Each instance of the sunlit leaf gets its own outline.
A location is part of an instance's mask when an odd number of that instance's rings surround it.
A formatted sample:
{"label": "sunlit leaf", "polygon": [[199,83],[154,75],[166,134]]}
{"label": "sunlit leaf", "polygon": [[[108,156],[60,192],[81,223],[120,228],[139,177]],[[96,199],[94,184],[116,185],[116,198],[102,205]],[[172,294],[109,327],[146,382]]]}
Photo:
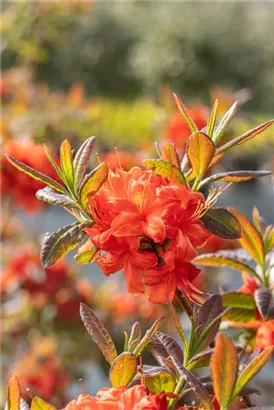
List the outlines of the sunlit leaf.
{"label": "sunlit leaf", "polygon": [[262,237],[260,233],[249,221],[243,214],[238,211],[234,209],[230,208],[230,210],[237,218],[240,223],[242,230],[242,235],[239,241],[242,247],[246,249],[246,250],[258,264],[263,265],[265,256],[264,246]]}
{"label": "sunlit leaf", "polygon": [[274,319],[274,301],[272,295],[272,293],[270,289],[262,288],[258,288],[254,293],[254,299],[259,312],[263,318],[263,319],[267,320],[267,319],[271,320]]}
{"label": "sunlit leaf", "polygon": [[174,182],[181,183],[186,186],[186,182],[184,177],[180,169],[168,162],[163,160],[153,159],[148,159],[142,161],[145,167],[150,170],[154,172],[155,174],[167,179],[171,182]]}
{"label": "sunlit leaf", "polygon": [[206,185],[204,184],[210,183],[215,181],[230,182],[236,183],[240,182],[244,182],[254,178],[257,178],[271,175],[271,172],[267,171],[248,171],[243,170],[241,171],[237,171],[225,172],[212,175],[201,182],[200,187]]}
{"label": "sunlit leaf", "polygon": [[71,146],[68,140],[66,138],[62,143],[60,149],[60,162],[61,168],[65,177],[67,184],[70,188],[73,188],[74,180],[74,172],[72,154]]}
{"label": "sunlit leaf", "polygon": [[77,189],[81,182],[84,175],[86,171],[91,154],[95,144],[95,137],[90,137],[83,143],[77,152],[74,159],[73,163],[75,175],[74,182],[75,189]]}
{"label": "sunlit leaf", "polygon": [[180,168],[180,165],[179,156],[174,144],[166,144],[162,150],[161,155],[161,156],[163,160],[168,162],[175,166],[175,167]]}
{"label": "sunlit leaf", "polygon": [[54,264],[68,253],[73,249],[82,241],[86,234],[82,229],[90,225],[89,221],[85,223],[74,222],[74,223],[64,226],[57,231],[53,233],[47,233],[44,238],[40,253],[40,257],[43,268],[48,268]]}
{"label": "sunlit leaf", "polygon": [[48,186],[57,191],[66,194],[64,195],[68,194],[67,190],[61,185],[57,182],[51,178],[36,170],[24,164],[7,153],[6,156],[9,162],[16,168],[32,178],[41,182]]}
{"label": "sunlit leaf", "polygon": [[223,208],[215,208],[208,211],[202,216],[201,220],[207,229],[213,234],[225,239],[237,239],[241,237],[241,227],[239,222],[233,214],[227,210]]}
{"label": "sunlit leaf", "polygon": [[188,345],[185,334],[181,325],[175,309],[171,301],[169,300],[168,299],[168,304],[169,312],[171,316],[176,329],[179,336],[180,337],[184,347],[184,351],[187,356],[188,349]]}
{"label": "sunlit leaf", "polygon": [[246,272],[250,274],[250,275],[257,276],[257,273],[247,265],[241,262],[239,262],[231,258],[225,257],[217,254],[211,253],[207,254],[202,254],[198,256],[194,259],[195,264],[204,266],[221,267],[225,267],[223,266],[229,267],[233,269],[238,270],[242,272]]}
{"label": "sunlit leaf", "polygon": [[90,197],[94,195],[100,188],[107,179],[108,175],[108,167],[107,163],[102,163],[99,165],[88,174],[85,176],[79,188],[79,194],[81,203],[85,205]]}
{"label": "sunlit leaf", "polygon": [[[196,368],[205,367],[209,365],[211,356],[213,354],[214,350],[214,348],[205,348],[207,349],[199,353],[192,357],[190,361],[188,363],[188,369],[190,370],[194,368]],[[237,346],[235,346],[235,347],[238,353],[239,352],[243,350],[241,347]]]}
{"label": "sunlit leaf", "polygon": [[242,135],[228,142],[216,150],[216,154],[219,154],[224,152],[233,147],[241,144],[247,141],[248,140],[253,138],[258,135],[264,131],[270,126],[273,124],[274,120],[270,120],[258,126],[253,129],[248,131]]}
{"label": "sunlit leaf", "polygon": [[148,329],[143,337],[136,347],[133,353],[137,356],[141,354],[142,351],[145,347],[150,341],[161,325],[165,317],[160,317],[160,318],[156,320],[152,326]]}
{"label": "sunlit leaf", "polygon": [[94,257],[98,252],[99,251],[97,247],[93,247],[92,249],[79,253],[73,257],[75,258],[74,259],[77,263],[82,264],[86,264],[90,263],[93,259]]}
{"label": "sunlit leaf", "polygon": [[224,317],[225,320],[229,320],[241,322],[247,322],[255,320],[256,308],[255,301],[253,295],[237,292],[227,292],[222,295],[222,300],[223,306],[231,309]]}
{"label": "sunlit leaf", "polygon": [[271,252],[274,248],[274,226],[272,225],[270,225],[266,227],[263,237],[264,244],[265,248],[265,252],[267,253]]}
{"label": "sunlit leaf", "polygon": [[127,386],[131,382],[135,375],[137,370],[137,358],[132,353],[128,352],[124,352],[117,357],[112,364],[110,371],[110,380],[113,387],[118,387]]}
{"label": "sunlit leaf", "polygon": [[227,130],[238,109],[238,101],[236,101],[230,108],[223,117],[220,122],[213,134],[212,138],[215,144],[217,145]]}
{"label": "sunlit leaf", "polygon": [[117,352],[114,344],[111,337],[108,332],[104,325],[100,320],[88,306],[83,303],[80,303],[80,315],[83,322],[88,332],[91,336],[102,352],[107,361],[112,364],[117,356]]}
{"label": "sunlit leaf", "polygon": [[263,352],[258,355],[249,363],[238,377],[238,378],[233,394],[233,398],[240,394],[242,390],[247,384],[260,370],[267,362],[271,357],[273,352],[273,346],[271,346],[266,348]]}
{"label": "sunlit leaf", "polygon": [[8,410],[20,410],[20,398],[21,392],[18,378],[17,377],[15,374],[13,374],[9,381],[8,388],[8,401],[7,399],[8,405]]}
{"label": "sunlit leaf", "polygon": [[261,233],[262,229],[261,223],[261,219],[258,208],[257,207],[253,207],[252,213],[252,217],[253,223],[257,230]]}
{"label": "sunlit leaf", "polygon": [[139,322],[135,322],[132,327],[131,332],[128,343],[129,349],[130,352],[134,351],[134,350],[140,341],[141,339],[141,330]]}
{"label": "sunlit leaf", "polygon": [[156,394],[164,392],[173,392],[176,386],[176,381],[173,375],[166,371],[162,371],[154,375],[148,376],[145,377],[145,382],[146,386],[149,390],[151,393]]}
{"label": "sunlit leaf", "polygon": [[44,400],[37,396],[35,396],[32,401],[30,410],[56,410],[56,408],[50,404],[44,401]]}
{"label": "sunlit leaf", "polygon": [[77,203],[76,203],[71,199],[70,199],[68,195],[62,194],[55,191],[51,188],[50,187],[46,187],[42,189],[41,189],[36,192],[36,198],[43,201],[51,204],[52,205],[57,205],[62,207],[71,208],[78,208]]}
{"label": "sunlit leaf", "polygon": [[216,345],[210,363],[211,372],[213,383],[214,389],[214,393],[219,403],[221,408],[227,409],[232,397],[233,392],[235,384],[237,379],[238,367],[238,361],[237,352],[230,338],[224,334],[219,334],[216,341]]}
{"label": "sunlit leaf", "polygon": [[189,138],[187,144],[186,152],[187,152],[188,159],[194,172],[196,177],[201,177],[206,171],[214,156],[215,148],[214,144],[210,138],[205,134],[201,132],[194,132]]}
{"label": "sunlit leaf", "polygon": [[62,171],[57,164],[54,158],[54,157],[48,147],[44,144],[44,151],[49,161],[52,165],[60,179],[63,180],[63,175]]}
{"label": "sunlit leaf", "polygon": [[215,100],[215,101],[211,112],[209,121],[207,127],[206,132],[209,137],[212,138],[215,125],[217,113],[218,107],[218,99]]}
{"label": "sunlit leaf", "polygon": [[177,105],[187,124],[191,132],[195,132],[199,131],[198,127],[196,125],[189,115],[185,106],[177,94],[173,93],[173,95],[175,99]]}

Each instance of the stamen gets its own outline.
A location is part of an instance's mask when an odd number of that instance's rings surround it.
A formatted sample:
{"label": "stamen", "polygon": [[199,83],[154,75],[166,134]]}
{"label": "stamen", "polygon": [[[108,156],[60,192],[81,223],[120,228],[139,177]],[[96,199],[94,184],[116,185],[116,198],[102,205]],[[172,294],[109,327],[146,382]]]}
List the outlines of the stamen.
{"label": "stamen", "polygon": [[120,168],[121,169],[122,168],[119,156],[118,147],[113,148],[115,149],[116,157],[119,169]]}
{"label": "stamen", "polygon": [[33,397],[30,392],[30,388],[26,388],[26,391],[28,395],[31,399],[32,401],[33,399]]}
{"label": "stamen", "polygon": [[84,395],[87,395],[87,392],[84,384],[82,378],[80,378],[79,381],[80,384]]}
{"label": "stamen", "polygon": [[101,164],[101,161],[98,153],[95,153],[95,156],[99,165]]}

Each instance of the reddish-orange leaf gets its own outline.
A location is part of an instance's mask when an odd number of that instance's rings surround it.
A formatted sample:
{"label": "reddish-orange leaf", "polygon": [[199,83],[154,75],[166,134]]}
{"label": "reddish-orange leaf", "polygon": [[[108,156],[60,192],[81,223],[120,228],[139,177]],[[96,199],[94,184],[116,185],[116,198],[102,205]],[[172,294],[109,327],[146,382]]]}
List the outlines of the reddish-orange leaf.
{"label": "reddish-orange leaf", "polygon": [[167,161],[175,166],[175,167],[180,168],[180,163],[178,153],[174,145],[172,144],[166,144],[163,149],[161,155],[163,160]]}
{"label": "reddish-orange leaf", "polygon": [[113,387],[117,387],[126,386],[131,382],[137,371],[137,360],[136,356],[129,352],[124,352],[118,356],[113,363],[110,370],[110,380]]}
{"label": "reddish-orange leaf", "polygon": [[205,173],[213,158],[214,157],[215,149],[214,143],[212,141],[207,135],[201,132],[196,132],[190,136],[188,140],[187,149],[187,155],[190,163],[194,172],[197,177],[201,177]]}
{"label": "reddish-orange leaf", "polygon": [[262,237],[260,233],[241,212],[231,208],[230,210],[237,218],[240,223],[242,230],[242,237],[238,240],[242,246],[258,264],[263,265],[265,256],[264,246]]}
{"label": "reddish-orange leaf", "polygon": [[16,375],[15,374],[10,378],[8,386],[8,409],[11,410],[19,410],[20,408],[20,399],[21,393],[20,388],[19,381]]}
{"label": "reddish-orange leaf", "polygon": [[224,334],[219,334],[217,338],[216,345],[210,363],[211,370],[213,382],[214,392],[217,399],[219,403],[221,408],[227,408],[231,400],[232,395],[237,378],[238,368],[238,363],[237,352],[230,338]]}

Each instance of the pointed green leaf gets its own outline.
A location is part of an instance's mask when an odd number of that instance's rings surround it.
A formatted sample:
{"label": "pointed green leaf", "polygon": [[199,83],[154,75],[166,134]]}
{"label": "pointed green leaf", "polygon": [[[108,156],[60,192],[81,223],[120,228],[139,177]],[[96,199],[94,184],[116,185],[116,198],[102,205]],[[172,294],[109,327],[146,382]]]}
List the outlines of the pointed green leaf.
{"label": "pointed green leaf", "polygon": [[241,237],[241,227],[237,217],[227,210],[223,208],[215,208],[208,211],[202,216],[201,220],[207,229],[213,234],[225,239],[237,239]]}
{"label": "pointed green leaf", "polygon": [[96,193],[107,179],[108,175],[108,167],[107,163],[102,163],[99,165],[88,174],[85,176],[79,188],[79,193],[80,199],[82,204],[86,205],[88,199]]}
{"label": "pointed green leaf", "polygon": [[117,352],[114,344],[112,339],[107,330],[101,321],[89,307],[83,303],[80,303],[80,315],[83,322],[88,332],[91,336],[102,352],[107,361],[112,364],[117,356]]}
{"label": "pointed green leaf", "polygon": [[142,351],[150,341],[161,325],[165,317],[160,317],[160,318],[156,320],[152,326],[148,329],[143,337],[136,347],[133,353],[137,356],[141,354]]}
{"label": "pointed green leaf", "polygon": [[10,155],[6,153],[6,156],[8,160],[14,167],[23,172],[34,179],[39,181],[49,186],[53,189],[59,192],[66,194],[68,194],[67,190],[61,185],[57,182],[51,178],[38,171],[37,171],[26,165],[21,162]]}
{"label": "pointed green leaf", "polygon": [[253,276],[257,276],[257,273],[247,265],[231,258],[225,257],[224,256],[212,253],[208,253],[210,254],[202,254],[198,256],[194,259],[195,264],[204,266],[221,267],[225,267],[223,266],[229,267],[233,269],[238,270],[242,272],[246,272]]}
{"label": "pointed green leaf", "polygon": [[128,343],[130,353],[131,351],[132,353],[140,341],[141,339],[141,330],[139,322],[135,322],[132,327],[131,332]]}
{"label": "pointed green leaf", "polygon": [[210,363],[211,373],[213,382],[214,390],[215,395],[222,409],[227,409],[229,405],[232,400],[232,396],[235,384],[237,379],[238,367],[238,361],[237,352],[230,338],[223,334],[219,334],[217,338],[216,345]]}
{"label": "pointed green leaf", "polygon": [[258,135],[264,131],[270,126],[273,124],[274,120],[270,120],[258,126],[253,129],[248,131],[242,135],[232,140],[220,147],[216,150],[216,155],[220,154],[237,145],[239,145],[247,141],[248,140],[253,138]]}
{"label": "pointed green leaf", "polygon": [[206,132],[209,137],[212,138],[215,125],[216,121],[217,112],[218,108],[218,99],[215,100],[215,101],[211,112],[209,121],[207,127]]}
{"label": "pointed green leaf", "polygon": [[51,266],[66,255],[69,252],[73,249],[82,241],[86,234],[82,229],[90,225],[90,222],[82,223],[76,222],[65,226],[61,228],[57,231],[53,233],[47,233],[44,238],[40,253],[41,262],[43,267],[47,268]]}
{"label": "pointed green leaf", "polygon": [[73,164],[75,172],[75,178],[74,182],[75,186],[75,189],[77,189],[81,182],[86,171],[91,154],[95,144],[95,137],[90,137],[83,143],[77,152],[74,159]]}
{"label": "pointed green leaf", "polygon": [[50,204],[68,208],[78,208],[77,203],[74,202],[69,196],[59,193],[55,191],[51,188],[50,187],[46,187],[42,189],[41,189],[36,192],[36,198]]}
{"label": "pointed green leaf", "polygon": [[71,146],[68,140],[67,139],[62,142],[60,149],[60,160],[61,168],[62,170],[68,186],[73,189],[74,179],[74,172],[72,155]]}
{"label": "pointed green leaf", "polygon": [[177,105],[187,124],[191,132],[195,132],[199,131],[199,130],[194,122],[189,115],[185,106],[182,101],[177,94],[173,93],[173,95],[175,99]]}
{"label": "pointed green leaf", "polygon": [[184,350],[185,355],[187,356],[188,352],[188,345],[187,340],[185,334],[181,325],[175,309],[171,301],[169,300],[167,300],[169,311],[170,314],[172,318],[174,325],[181,340],[183,344]]}
{"label": "pointed green leaf", "polygon": [[44,144],[44,151],[49,161],[52,165],[60,179],[63,180],[63,174],[61,170],[57,164],[51,152],[48,147]]}
{"label": "pointed green leaf", "polygon": [[223,306],[231,310],[224,316],[224,320],[230,320],[240,322],[246,322],[255,320],[256,311],[256,307],[255,302],[253,295],[237,292],[227,292],[222,295],[222,300]]}
{"label": "pointed green leaf", "polygon": [[116,358],[112,364],[110,371],[110,380],[113,387],[125,387],[131,382],[135,375],[137,371],[137,358],[132,353],[128,352],[124,352]]}
{"label": "pointed green leaf", "polygon": [[[217,145],[227,130],[238,109],[238,101],[236,101],[230,108],[223,117],[220,122],[216,129],[217,130],[213,132],[213,136],[212,138],[215,144],[216,145]],[[216,155],[217,153],[218,149],[217,151],[216,149]]]}
{"label": "pointed green leaf", "polygon": [[233,398],[240,394],[242,390],[247,384],[260,370],[267,362],[271,357],[273,352],[273,346],[269,346],[271,347],[268,347],[261,353],[252,360],[245,368],[241,373],[238,378],[233,394]]}
{"label": "pointed green leaf", "polygon": [[186,182],[184,177],[180,169],[168,162],[163,160],[155,159],[148,159],[142,161],[145,167],[150,170],[154,172],[155,174],[164,178],[165,178],[171,182],[174,182],[181,183],[186,186]]}

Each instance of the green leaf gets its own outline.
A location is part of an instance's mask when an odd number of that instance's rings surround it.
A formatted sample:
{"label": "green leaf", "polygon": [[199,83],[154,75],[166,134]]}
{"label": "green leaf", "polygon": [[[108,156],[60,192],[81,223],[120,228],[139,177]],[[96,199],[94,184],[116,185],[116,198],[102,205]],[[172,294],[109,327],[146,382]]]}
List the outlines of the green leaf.
{"label": "green leaf", "polygon": [[78,254],[74,256],[74,259],[77,263],[82,264],[86,264],[90,263],[98,251],[98,249],[97,247],[93,247],[92,249],[79,253]]}
{"label": "green leaf", "polygon": [[186,186],[186,182],[184,177],[180,169],[168,162],[163,160],[155,159],[148,159],[142,161],[145,167],[150,170],[154,172],[155,174],[164,178],[165,178],[171,182],[174,182],[181,183]]}
{"label": "green leaf", "polygon": [[216,155],[220,154],[237,145],[239,145],[247,141],[248,140],[253,138],[258,135],[264,131],[270,126],[273,124],[274,120],[270,120],[258,126],[253,129],[248,131],[242,135],[230,141],[222,146],[216,150]]}
{"label": "green leaf", "polygon": [[132,327],[131,332],[128,343],[130,353],[131,352],[133,352],[140,341],[141,339],[141,330],[139,322],[135,322]]}
{"label": "green leaf", "polygon": [[150,341],[161,325],[165,317],[160,317],[160,318],[156,320],[152,326],[148,329],[143,337],[134,350],[133,354],[137,356],[140,355],[142,351],[145,347]]}
{"label": "green leaf", "polygon": [[60,178],[62,180],[64,180],[64,176],[61,170],[57,164],[51,152],[48,147],[44,144],[44,151],[50,163],[51,163],[57,174]]}
{"label": "green leaf", "polygon": [[85,206],[89,198],[90,197],[91,197],[97,192],[107,179],[108,175],[108,167],[107,163],[102,163],[99,165],[88,174],[85,176],[79,188],[79,194],[81,203]]}
{"label": "green leaf", "polygon": [[249,221],[243,214],[233,208],[229,208],[232,213],[236,216],[241,226],[242,231],[242,235],[239,241],[241,245],[259,265],[263,265],[265,258],[265,253],[263,239],[260,233]]}
{"label": "green leaf", "polygon": [[177,94],[173,93],[173,95],[175,99],[177,105],[187,124],[191,132],[195,132],[199,131],[198,127],[196,125],[189,115],[185,106],[182,101]]}
{"label": "green leaf", "polygon": [[208,211],[202,216],[201,220],[207,229],[213,234],[225,239],[237,239],[241,237],[241,228],[240,224],[238,220],[232,213],[227,210],[223,208],[215,208]]}
{"label": "green leaf", "polygon": [[261,369],[267,362],[271,357],[273,352],[273,346],[269,346],[271,347],[268,347],[261,353],[252,360],[244,369],[239,376],[233,393],[233,398],[234,398],[240,394],[242,390],[247,384]]}
{"label": "green leaf", "polygon": [[201,178],[208,168],[214,156],[215,148],[214,144],[210,138],[205,134],[201,132],[194,132],[189,138],[187,144],[186,152],[193,171],[196,177]]}
{"label": "green leaf", "polygon": [[73,163],[75,176],[74,180],[74,184],[76,191],[83,178],[86,171],[91,154],[95,144],[95,137],[90,137],[83,143],[77,152],[74,159]]}
{"label": "green leaf", "polygon": [[[236,101],[230,108],[223,117],[220,122],[216,129],[217,130],[213,132],[213,136],[212,138],[215,144],[216,145],[217,145],[225,133],[228,128],[238,109],[238,101]],[[218,149],[217,151],[216,149],[216,155],[217,153]]]}
{"label": "green leaf", "polygon": [[8,161],[16,168],[32,178],[41,182],[49,186],[53,189],[57,191],[66,194],[64,195],[68,194],[67,190],[61,185],[57,182],[51,178],[36,170],[24,164],[10,155],[9,154],[5,154],[7,158]]}
{"label": "green leaf", "polygon": [[18,378],[17,377],[15,374],[13,374],[9,381],[8,388],[8,401],[7,399],[8,406],[8,410],[20,410],[20,400],[21,392]]}
{"label": "green leaf", "polygon": [[137,371],[137,358],[132,353],[128,352],[124,352],[116,358],[112,364],[110,371],[110,380],[113,388],[120,387],[125,387],[131,382],[135,375]]}
{"label": "green leaf", "polygon": [[80,303],[80,315],[83,322],[88,332],[91,336],[102,352],[107,361],[111,364],[113,363],[117,356],[117,352],[114,344],[112,339],[107,330],[101,321],[89,307],[83,303]]}
{"label": "green leaf", "polygon": [[258,231],[258,232],[262,233],[261,219],[259,211],[257,208],[258,207],[253,207],[252,214],[252,218],[254,226],[255,226]]}
{"label": "green leaf", "polygon": [[213,382],[214,390],[215,395],[220,405],[221,409],[227,409],[229,405],[232,400],[232,396],[235,384],[237,379],[238,367],[238,361],[237,352],[230,338],[223,334],[219,334],[217,338],[216,345],[210,363],[211,373]]}
{"label": "green leaf", "polygon": [[[192,357],[187,366],[188,370],[190,370],[196,368],[206,367],[209,365],[210,361],[210,359],[214,351],[214,348],[207,348],[207,349],[199,353]],[[238,351],[236,352],[241,352],[243,349],[239,346],[235,346],[235,349]]]}
{"label": "green leaf", "polygon": [[216,99],[213,106],[210,117],[207,127],[207,132],[206,132],[209,137],[212,138],[215,125],[216,121],[217,112],[218,106],[218,99]]}
{"label": "green leaf", "polygon": [[231,310],[224,316],[224,320],[230,320],[240,322],[244,322],[253,321],[255,318],[256,310],[256,306],[255,301],[253,295],[237,292],[228,292],[222,295],[222,300],[223,306]]}
{"label": "green leaf", "polygon": [[56,408],[50,404],[44,401],[44,400],[37,396],[35,396],[32,401],[30,410],[56,410]]}
{"label": "green leaf", "polygon": [[270,225],[266,227],[263,237],[263,240],[266,254],[270,252],[274,249],[274,226],[272,225]]}
{"label": "green leaf", "polygon": [[42,189],[41,189],[36,192],[36,198],[50,204],[68,208],[78,208],[77,203],[75,202],[67,195],[62,194],[55,191],[51,188],[50,187],[46,187]]}
{"label": "green leaf", "polygon": [[61,228],[57,231],[53,233],[47,233],[44,238],[40,253],[41,262],[43,267],[47,268],[55,264],[58,260],[62,259],[65,255],[73,249],[82,241],[86,234],[82,229],[90,225],[90,222],[83,223],[75,222]]}
{"label": "green leaf", "polygon": [[60,149],[60,160],[61,168],[62,170],[68,186],[72,189],[73,189],[74,181],[74,175],[73,162],[72,155],[71,146],[68,140],[67,139],[62,142]]}
{"label": "green leaf", "polygon": [[158,394],[164,392],[173,392],[176,386],[176,381],[173,375],[166,371],[162,371],[154,375],[148,376],[145,377],[145,384],[149,391],[154,394]]}
{"label": "green leaf", "polygon": [[210,183],[215,181],[230,182],[236,183],[240,182],[244,182],[254,178],[257,178],[271,175],[271,172],[267,171],[248,171],[243,170],[241,171],[234,171],[215,174],[205,179],[200,183],[200,187],[204,186],[205,184]]}
{"label": "green leaf", "polygon": [[225,267],[223,266],[229,267],[233,269],[238,270],[242,272],[246,272],[253,276],[257,276],[257,273],[247,265],[241,262],[239,262],[231,258],[225,257],[224,256],[212,253],[207,253],[209,254],[202,254],[195,258],[194,260],[195,264],[204,266],[221,267]]}
{"label": "green leaf", "polygon": [[171,301],[169,300],[167,300],[169,311],[170,314],[172,318],[174,325],[181,340],[183,344],[185,356],[186,355],[187,357],[188,353],[188,345],[187,340],[179,319],[176,313],[176,311]]}

